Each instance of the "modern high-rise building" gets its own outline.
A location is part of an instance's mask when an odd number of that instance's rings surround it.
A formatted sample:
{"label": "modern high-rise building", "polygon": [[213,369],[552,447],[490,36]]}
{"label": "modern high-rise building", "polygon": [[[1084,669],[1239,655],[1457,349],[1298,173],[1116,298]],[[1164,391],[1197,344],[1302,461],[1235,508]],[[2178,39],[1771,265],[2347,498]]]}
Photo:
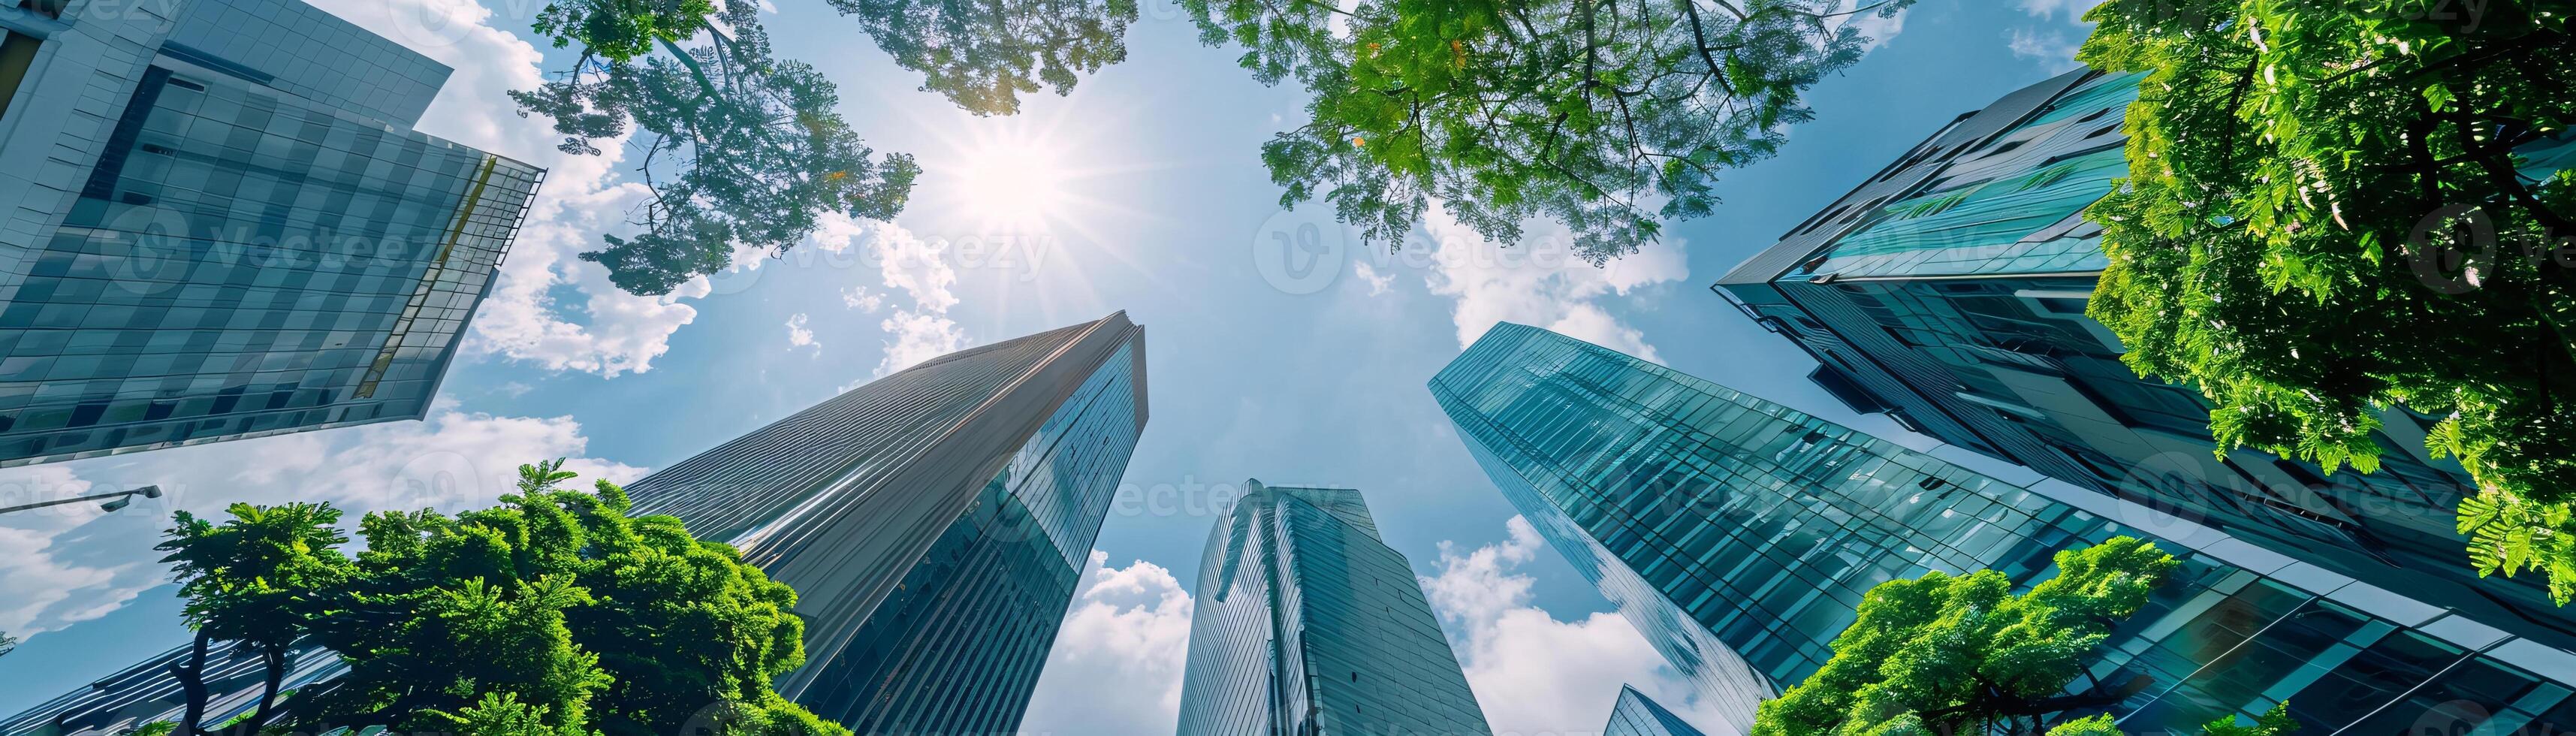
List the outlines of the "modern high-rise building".
{"label": "modern high-rise building", "polygon": [[1624,684],[1601,736],[1705,736],[1703,732],[1695,728],[1665,708],[1628,685]]}
{"label": "modern high-rise building", "polygon": [[1816,672],[1868,589],[1888,580],[1992,568],[2025,585],[2052,575],[2052,554],[2124,535],[2153,540],[2182,562],[2144,610],[2114,629],[2086,674],[2114,684],[2144,676],[2154,683],[2109,709],[2129,733],[2192,732],[2219,716],[2258,714],[2285,700],[2307,733],[2388,734],[2436,725],[2444,733],[2511,733],[2534,724],[2576,729],[2576,650],[2513,634],[2451,600],[2371,584],[2196,523],[2052,478],[2016,484],[1623,354],[1540,329],[1499,323],[1431,381],[1431,389],[1477,461],[1537,530],[1620,609],[1674,665],[1701,678],[1702,691],[1742,733],[1760,701]]}
{"label": "modern high-rise building", "polygon": [[0,467],[423,416],[470,317],[487,290],[544,172],[525,164],[420,134],[412,129],[450,73],[444,66],[298,0],[26,0],[0,9]]}
{"label": "modern high-rise building", "polygon": [[1147,416],[1143,331],[1121,312],[1094,321],[941,356],[850,391],[626,486],[640,511],[678,515],[701,537],[729,539],[770,576],[799,590],[809,664],[776,684],[781,693],[862,734],[1010,733],[1015,732]]}
{"label": "modern high-rise building", "polygon": [[[1788,338],[1819,361],[1811,379],[1858,413],[1884,413],[1903,427],[2070,482],[2167,510],[2350,576],[2483,609],[2482,617],[2521,633],[2576,643],[2576,615],[2549,602],[2539,576],[2478,578],[2450,512],[2472,483],[2456,461],[2430,456],[2423,443],[2432,420],[2393,407],[2382,414],[2382,465],[2376,472],[2334,471],[2245,448],[2214,454],[2205,401],[2194,387],[2141,378],[2118,359],[2125,349],[2107,328],[2082,314],[2105,260],[2098,228],[2081,215],[2127,172],[2121,123],[2140,77],[2075,71],[2021,90],[1958,118],[1712,287],[1769,330]],[[2576,133],[2527,148],[2533,171],[2576,166]]]}
{"label": "modern high-rise building", "polygon": [[1406,558],[1384,543],[1360,493],[1352,489],[1274,487],[1251,479],[1229,515],[1214,528],[1202,554],[1177,733],[1240,736],[1325,736],[1393,734],[1416,736],[1486,736],[1491,730]]}
{"label": "modern high-rise building", "polygon": [[[942,356],[866,384],[624,486],[639,514],[676,514],[699,538],[727,540],[770,576],[800,592],[796,614],[806,622],[807,665],[775,683],[780,693],[861,734],[986,734],[1015,732],[1146,417],[1143,331],[1123,314]],[[162,665],[185,653],[175,651],[0,723],[0,733],[103,734],[169,716],[179,701]],[[217,676],[242,693],[219,696],[217,711],[247,708],[258,668],[218,652]],[[311,657],[289,684],[327,679],[338,671]]]}

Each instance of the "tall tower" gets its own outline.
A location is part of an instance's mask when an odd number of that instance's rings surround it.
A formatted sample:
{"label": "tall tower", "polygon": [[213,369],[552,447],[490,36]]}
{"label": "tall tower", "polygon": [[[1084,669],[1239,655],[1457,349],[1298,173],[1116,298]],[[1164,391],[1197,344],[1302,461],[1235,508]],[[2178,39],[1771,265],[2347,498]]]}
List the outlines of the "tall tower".
{"label": "tall tower", "polygon": [[1665,708],[1628,685],[1623,685],[1610,717],[1600,736],[1706,736],[1703,732],[1693,727]]}
{"label": "tall tower", "polygon": [[1758,699],[1816,672],[1868,589],[1893,578],[1994,569],[2024,585],[2051,575],[2052,554],[2124,535],[2152,539],[2182,563],[2145,609],[2113,631],[2087,674],[2115,684],[2146,676],[2153,684],[2109,709],[2129,733],[2190,732],[2218,716],[2259,714],[2284,699],[2307,733],[2394,733],[2421,724],[2505,734],[2533,723],[2576,726],[2576,653],[2557,643],[2514,636],[2478,615],[2340,574],[2212,529],[2062,481],[2007,482],[1652,363],[1537,328],[1499,323],[1430,382],[1471,453],[1509,500],[1675,664],[1693,675],[1739,733],[1749,726]]}
{"label": "tall tower", "polygon": [[1253,479],[1229,516],[1211,532],[1202,559],[1177,733],[1238,736],[1327,736],[1412,733],[1421,736],[1486,736],[1490,729],[1405,557],[1385,545],[1359,491],[1348,489],[1268,487]]}
{"label": "tall tower", "polygon": [[[2021,89],[1946,125],[1901,158],[1725,275],[1713,289],[1818,361],[1812,380],[1857,412],[1882,414],[1912,430],[2061,479],[2209,523],[2349,576],[2486,608],[2488,617],[2530,634],[2576,639],[2576,613],[2552,603],[2537,576],[2479,578],[2450,512],[2474,485],[2456,461],[2431,456],[2423,440],[2432,420],[2394,407],[2382,412],[2380,470],[2326,473],[2315,465],[2240,447],[2215,454],[2205,402],[2195,387],[2142,378],[2119,360],[2126,347],[2084,311],[2099,274],[2108,264],[2097,227],[2082,214],[2128,172],[2121,121],[2142,77],[2079,70]],[[2576,133],[2536,142],[2521,150],[2537,178],[2576,162]]]}
{"label": "tall tower", "polygon": [[[779,692],[861,734],[1010,733],[1016,729],[1147,415],[1143,331],[1123,314],[942,356],[849,391],[629,484],[635,514],[675,514],[698,538],[730,541],[752,563],[799,592],[797,613],[806,623],[807,665],[776,682]],[[177,705],[165,664],[184,654],[184,647],[0,723],[0,733],[109,734],[167,716]],[[290,686],[326,680],[340,672],[318,655],[303,658]],[[255,677],[233,677],[241,692],[218,693],[216,713],[249,708]],[[243,658],[217,652],[219,674],[253,670]]]}
{"label": "tall tower", "polygon": [[779,692],[861,734],[1002,733],[1015,731],[1147,415],[1143,331],[1121,312],[1102,319],[945,355],[857,388],[627,485],[639,512],[676,514],[701,538],[729,539],[772,578],[798,589],[809,664],[778,682]]}
{"label": "tall tower", "polygon": [[543,176],[538,168],[421,134],[411,129],[449,75],[448,68],[298,0],[182,0],[137,4],[98,0],[29,0],[0,14],[0,464],[1,467],[341,426],[422,417]]}

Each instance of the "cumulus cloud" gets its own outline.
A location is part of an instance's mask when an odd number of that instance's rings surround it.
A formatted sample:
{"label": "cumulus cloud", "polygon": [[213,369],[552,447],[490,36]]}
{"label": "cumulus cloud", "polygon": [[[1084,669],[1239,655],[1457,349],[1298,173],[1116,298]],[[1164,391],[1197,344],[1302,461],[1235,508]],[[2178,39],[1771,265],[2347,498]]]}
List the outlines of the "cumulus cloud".
{"label": "cumulus cloud", "polygon": [[2015,56],[2030,61],[2054,71],[2070,70],[2080,65],[2074,57],[2080,47],[2080,40],[2060,31],[2025,28],[2015,28],[2008,31],[2008,46]]}
{"label": "cumulus cloud", "polygon": [[2020,8],[2031,15],[2043,19],[2063,18],[2071,22],[2080,21],[2081,16],[2095,6],[2100,4],[2103,0],[2019,0]]}
{"label": "cumulus cloud", "polygon": [[869,291],[865,286],[853,286],[840,292],[841,299],[846,307],[865,313],[872,314],[881,310],[884,305],[884,295]]}
{"label": "cumulus cloud", "polygon": [[1668,237],[1597,268],[1572,255],[1570,231],[1554,223],[1532,224],[1523,243],[1507,246],[1482,239],[1473,229],[1457,223],[1438,207],[1426,213],[1425,233],[1432,242],[1428,246],[1432,264],[1424,279],[1432,293],[1456,298],[1453,317],[1461,347],[1470,344],[1499,320],[1539,326],[1653,361],[1661,360],[1639,331],[1611,316],[1603,302],[1609,298],[1627,296],[1649,286],[1688,278],[1680,239]]}
{"label": "cumulus cloud", "polygon": [[[948,313],[959,301],[952,290],[958,275],[948,259],[949,244],[942,240],[924,240],[897,224],[827,214],[813,239],[818,248],[839,255],[859,248],[865,262],[875,263],[884,288],[904,293],[913,304],[897,308],[879,324],[888,336],[876,375],[880,377],[972,344]],[[843,292],[844,304],[871,312],[884,305],[882,295],[868,294],[854,298],[851,292]]]}
{"label": "cumulus cloud", "polygon": [[563,456],[581,477],[627,481],[643,474],[643,469],[584,456],[588,441],[572,418],[505,417],[441,409],[424,421],[379,423],[344,430],[308,432],[0,470],[0,497],[42,500],[151,485],[164,489],[161,499],[136,499],[125,509],[110,514],[91,504],[71,504],[0,516],[0,617],[0,629],[20,636],[58,629],[114,611],[141,591],[167,581],[167,568],[152,549],[175,510],[213,516],[232,503],[275,504],[293,501],[325,501],[345,510],[350,525],[368,511],[431,508],[450,510],[487,506],[513,485],[518,464]]}
{"label": "cumulus cloud", "polygon": [[815,338],[814,332],[807,326],[809,319],[808,314],[800,312],[792,315],[786,320],[785,325],[789,332],[789,342],[792,347],[814,347],[816,355],[820,354],[820,344]]}
{"label": "cumulus cloud", "polygon": [[1711,733],[1726,733],[1725,722],[1700,702],[1692,685],[1668,665],[1627,620],[1614,613],[1597,612],[1572,620],[1561,620],[1531,603],[1533,578],[1516,570],[1545,547],[1541,537],[1522,516],[1508,520],[1505,540],[1464,551],[1452,541],[1440,543],[1439,575],[1419,579],[1434,611],[1440,616],[1469,681],[1495,733],[1597,733],[1606,721],[1624,682]]}
{"label": "cumulus cloud", "polygon": [[[1881,17],[1874,11],[1845,16],[1836,27],[1850,27],[1868,40],[1863,49],[1872,50],[1885,45],[1902,32],[1906,14],[1911,12],[1911,7],[1887,17]],[[1861,5],[1869,4],[1864,0]]]}
{"label": "cumulus cloud", "polygon": [[1194,600],[1167,568],[1137,559],[1124,569],[1105,568],[1106,554],[1094,549],[1022,724],[1023,732],[1097,736],[1172,735],[1176,726]]}
{"label": "cumulus cloud", "polygon": [[1354,267],[1355,275],[1368,285],[1370,295],[1381,295],[1389,291],[1394,277],[1393,274],[1385,274],[1380,272],[1367,261],[1354,261]]}
{"label": "cumulus cloud", "polygon": [[463,347],[468,355],[497,355],[554,369],[613,375],[650,369],[652,360],[666,352],[670,335],[695,318],[696,309],[683,301],[708,294],[703,278],[659,298],[633,296],[609,283],[605,267],[578,260],[576,253],[598,247],[601,234],[622,227],[623,215],[648,194],[640,184],[621,180],[614,170],[623,147],[611,141],[601,145],[604,156],[573,156],[556,151],[549,121],[520,117],[505,91],[532,88],[541,83],[541,52],[500,26],[522,21],[498,16],[478,3],[432,0],[312,0],[316,6],[450,66],[454,72],[418,125],[420,131],[545,168],[549,171],[487,299],[481,305]]}

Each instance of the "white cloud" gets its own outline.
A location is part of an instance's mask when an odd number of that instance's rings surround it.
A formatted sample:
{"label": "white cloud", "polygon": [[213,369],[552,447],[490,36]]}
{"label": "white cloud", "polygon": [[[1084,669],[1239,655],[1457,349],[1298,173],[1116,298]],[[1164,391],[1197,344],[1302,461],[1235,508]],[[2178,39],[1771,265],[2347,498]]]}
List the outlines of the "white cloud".
{"label": "white cloud", "polygon": [[1393,274],[1383,274],[1366,261],[1353,261],[1355,273],[1358,277],[1368,284],[1370,296],[1381,295],[1389,291],[1394,277]]}
{"label": "white cloud", "polygon": [[623,146],[603,141],[603,156],[575,156],[556,152],[550,123],[542,118],[520,118],[506,90],[533,88],[542,81],[539,50],[494,23],[517,23],[475,3],[432,0],[313,0],[316,6],[450,66],[454,71],[418,126],[423,132],[549,169],[488,299],[479,308],[464,349],[469,355],[497,355],[554,369],[596,373],[605,376],[649,369],[653,359],[667,351],[670,334],[694,319],[697,310],[680,300],[707,294],[703,279],[659,298],[625,294],[608,281],[605,267],[577,260],[576,253],[598,247],[600,234],[621,226],[622,217],[647,193],[640,184],[619,181],[613,170]]}
{"label": "white cloud", "polygon": [[1168,569],[1139,559],[1124,569],[1105,569],[1106,553],[1094,549],[1022,724],[1023,732],[1110,736],[1171,735],[1176,726],[1194,600]]}
{"label": "white cloud", "polygon": [[2044,19],[2053,19],[2063,16],[2068,22],[2080,22],[2081,16],[2095,6],[2100,4],[2103,0],[2019,0],[2020,8],[2033,16]]}
{"label": "white cloud", "polygon": [[[875,375],[882,377],[932,357],[964,348],[971,343],[947,312],[959,302],[952,289],[958,276],[948,259],[949,245],[943,240],[924,240],[897,224],[827,214],[813,238],[819,248],[837,254],[861,247],[865,262],[877,263],[881,281],[888,290],[900,290],[914,302],[909,308],[897,308],[879,324],[889,337]],[[881,295],[866,296],[869,313],[884,305]],[[844,303],[857,309],[850,292],[843,292]]]}
{"label": "white cloud", "polygon": [[2080,64],[2074,58],[2080,47],[2080,41],[2059,31],[2024,28],[2015,28],[2008,32],[2008,46],[2015,56],[2036,63],[2053,71],[2072,70]]}
{"label": "white cloud", "polygon": [[1420,579],[1433,610],[1441,617],[1469,681],[1495,733],[1595,733],[1606,723],[1622,684],[1629,684],[1709,733],[1725,733],[1725,720],[1703,708],[1692,685],[1670,666],[1625,619],[1614,613],[1598,612],[1567,622],[1531,604],[1533,578],[1516,570],[1545,546],[1528,521],[1516,516],[1506,523],[1507,539],[1462,553],[1452,541],[1440,544],[1440,574]]}
{"label": "white cloud", "polygon": [[1523,242],[1508,247],[1485,240],[1437,207],[1426,213],[1425,230],[1432,244],[1405,246],[1431,248],[1431,267],[1424,277],[1431,293],[1456,298],[1453,317],[1461,347],[1470,344],[1498,321],[1510,321],[1549,329],[1652,361],[1661,361],[1653,347],[1644,342],[1641,333],[1612,317],[1602,303],[1605,298],[1627,296],[1646,287],[1688,278],[1680,239],[1668,237],[1598,268],[1572,255],[1569,231],[1555,223],[1532,223]]}
{"label": "white cloud", "polygon": [[871,292],[864,286],[853,286],[840,293],[842,301],[846,307],[864,313],[873,314],[883,309],[885,298],[883,294]]}
{"label": "white cloud", "polygon": [[72,504],[0,516],[0,629],[19,636],[57,629],[113,611],[143,590],[166,582],[168,571],[153,548],[175,510],[214,516],[230,503],[276,504],[291,501],[327,501],[344,510],[350,528],[367,511],[430,508],[453,510],[489,505],[513,484],[518,464],[557,457],[575,458],[566,465],[587,479],[633,480],[643,469],[583,456],[588,442],[572,418],[503,417],[438,409],[425,421],[391,422],[0,470],[0,497],[42,500],[153,484],[164,489],[161,499],[138,499],[121,511],[108,513],[91,504]]}
{"label": "white cloud", "polygon": [[[1850,27],[1869,40],[1862,50],[1872,50],[1885,45],[1902,32],[1906,14],[1912,12],[1910,7],[1887,17],[1881,17],[1874,11],[1845,16],[1837,27]],[[1870,0],[1855,0],[1862,5],[1868,4]]]}
{"label": "white cloud", "polygon": [[785,325],[789,332],[789,342],[792,347],[813,347],[818,356],[822,345],[815,339],[814,333],[807,325],[809,319],[808,315],[800,312],[792,315],[786,320]]}

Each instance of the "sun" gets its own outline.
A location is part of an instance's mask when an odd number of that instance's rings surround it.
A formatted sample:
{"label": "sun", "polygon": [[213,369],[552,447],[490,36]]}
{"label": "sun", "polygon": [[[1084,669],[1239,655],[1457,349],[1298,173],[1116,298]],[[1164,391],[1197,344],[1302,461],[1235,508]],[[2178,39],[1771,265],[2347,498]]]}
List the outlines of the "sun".
{"label": "sun", "polygon": [[954,195],[963,209],[989,223],[1038,226],[1061,219],[1071,198],[1068,192],[1068,175],[1062,157],[1053,146],[1030,135],[989,136],[968,143],[961,152]]}

